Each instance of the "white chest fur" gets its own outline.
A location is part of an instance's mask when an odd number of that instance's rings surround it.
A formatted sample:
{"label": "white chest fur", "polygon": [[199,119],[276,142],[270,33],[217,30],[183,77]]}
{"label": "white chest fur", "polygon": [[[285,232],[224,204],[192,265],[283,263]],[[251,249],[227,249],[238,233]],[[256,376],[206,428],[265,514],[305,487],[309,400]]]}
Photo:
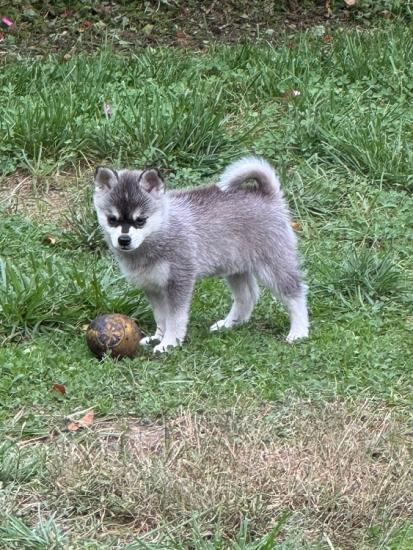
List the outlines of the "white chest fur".
{"label": "white chest fur", "polygon": [[162,261],[147,266],[135,265],[131,262],[120,261],[120,267],[126,279],[135,286],[136,286],[145,290],[164,288],[167,284],[170,272],[170,267],[168,262]]}

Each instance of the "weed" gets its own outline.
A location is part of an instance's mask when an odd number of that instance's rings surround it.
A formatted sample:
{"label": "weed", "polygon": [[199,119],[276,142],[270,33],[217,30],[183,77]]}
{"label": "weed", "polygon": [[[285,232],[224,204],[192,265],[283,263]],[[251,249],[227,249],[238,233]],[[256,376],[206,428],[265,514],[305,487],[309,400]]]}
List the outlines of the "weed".
{"label": "weed", "polygon": [[2,260],[0,264],[0,333],[8,340],[18,339],[48,327],[64,326],[73,330],[102,312],[120,311],[132,315],[140,315],[144,309],[139,291],[125,292],[125,282],[118,275],[114,275],[112,263],[106,267],[106,274],[99,273],[99,278],[93,265],[69,265],[60,261],[52,255],[43,253],[39,256],[29,255],[24,265],[18,265],[8,260]]}
{"label": "weed", "polygon": [[40,457],[31,453],[26,449],[21,449],[14,443],[10,441],[3,441],[0,445],[0,482],[5,486],[11,483],[24,483],[33,478],[39,471],[39,466],[41,462]]}
{"label": "weed", "polygon": [[100,250],[105,246],[102,234],[98,224],[92,200],[92,189],[89,185],[84,192],[80,192],[72,201],[68,201],[65,217],[70,229],[70,233],[66,236],[67,240],[72,242],[75,248],[83,247],[92,250]]}
{"label": "weed", "polygon": [[[22,61],[6,65],[0,79],[0,87],[7,91],[0,101],[5,114],[1,122],[0,152],[4,157],[3,172],[20,165],[35,174],[49,171],[55,167],[85,157],[94,162],[108,161],[118,165],[135,165],[158,164],[170,168],[195,167],[208,174],[229,160],[253,148],[289,165],[300,151],[308,158],[316,154],[349,176],[359,174],[390,185],[411,189],[412,157],[408,143],[411,118],[409,107],[413,91],[409,77],[412,43],[410,34],[405,27],[395,25],[388,31],[336,33],[330,45],[312,34],[297,36],[293,47],[252,46],[212,48],[211,54],[180,56],[177,52],[160,49],[136,53],[128,58],[117,57],[108,50],[89,58],[79,56],[58,64],[53,57],[46,61]],[[110,102],[113,114],[109,119],[104,113],[103,104]],[[291,96],[291,90],[299,91],[299,97]]]}
{"label": "weed", "polygon": [[33,528],[28,527],[23,520],[15,516],[10,516],[5,522],[0,525],[0,540],[6,547],[11,549],[40,550],[47,548],[51,550],[56,550],[61,548],[65,541],[65,537],[61,531],[57,526],[53,518],[46,520],[42,520]]}
{"label": "weed", "polygon": [[401,275],[392,261],[389,257],[379,258],[368,249],[352,253],[347,257],[343,266],[342,274],[336,282],[336,287],[350,296],[356,296],[360,297],[362,301],[366,300],[370,302],[379,299],[401,293]]}

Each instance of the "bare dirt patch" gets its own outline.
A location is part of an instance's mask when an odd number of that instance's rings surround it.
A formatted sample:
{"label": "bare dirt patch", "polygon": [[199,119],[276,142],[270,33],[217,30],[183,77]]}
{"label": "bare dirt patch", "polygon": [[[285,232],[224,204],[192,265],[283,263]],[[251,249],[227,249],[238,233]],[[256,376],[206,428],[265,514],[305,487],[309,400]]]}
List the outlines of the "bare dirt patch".
{"label": "bare dirt patch", "polygon": [[20,214],[42,222],[52,222],[67,225],[68,206],[74,203],[84,190],[86,177],[78,172],[58,172],[46,177],[39,178],[20,171],[11,174],[0,179],[0,209],[10,215],[15,214]]}
{"label": "bare dirt patch", "polygon": [[[126,525],[129,534],[142,535],[164,524],[173,526],[181,540],[190,540],[189,521],[198,513],[201,531],[207,537],[218,525],[227,538],[238,532],[243,517],[248,517],[253,533],[259,536],[269,531],[286,510],[290,516],[281,536],[300,530],[307,540],[320,540],[325,534],[336,548],[368,547],[369,530],[379,527],[382,541],[410,516],[413,497],[412,441],[407,420],[390,408],[366,401],[357,404],[338,400],[330,403],[317,404],[296,400],[284,407],[267,405],[258,410],[245,405],[226,413],[195,414],[185,411],[165,424],[144,425],[135,420],[101,421],[80,437],[61,437],[44,446],[46,456],[41,483],[34,497],[46,503],[44,513],[57,512],[57,520],[71,532],[92,532],[103,541],[108,530],[117,531],[120,537]],[[16,507],[20,496],[15,494]]]}

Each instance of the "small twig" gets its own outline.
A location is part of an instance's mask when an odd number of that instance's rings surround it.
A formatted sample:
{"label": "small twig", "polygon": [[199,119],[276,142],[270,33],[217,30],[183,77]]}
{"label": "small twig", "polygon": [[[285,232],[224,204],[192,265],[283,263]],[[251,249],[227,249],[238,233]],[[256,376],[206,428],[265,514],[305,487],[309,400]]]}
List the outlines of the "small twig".
{"label": "small twig", "polygon": [[213,0],[212,4],[210,6],[205,12],[206,15],[210,15],[209,14],[213,9],[214,8],[217,1],[218,0]]}
{"label": "small twig", "polygon": [[50,440],[54,438],[60,433],[55,430],[53,430],[53,431],[49,433],[42,436],[38,436],[27,440],[24,440],[18,443],[19,448],[20,447],[24,447],[32,443]]}
{"label": "small twig", "polygon": [[88,408],[80,411],[76,411],[68,415],[66,415],[66,418],[70,420],[76,419],[79,415],[83,415],[92,410],[93,408],[94,407],[90,407]]}
{"label": "small twig", "polygon": [[31,179],[29,177],[25,177],[27,178],[22,179],[12,190],[8,195],[8,196],[0,201],[0,204],[8,202],[10,202],[13,197],[13,196],[17,194],[19,190],[24,184],[25,183]]}
{"label": "small twig", "polygon": [[323,533],[323,535],[330,549],[331,550],[335,550],[335,549],[329,537],[326,533]]}

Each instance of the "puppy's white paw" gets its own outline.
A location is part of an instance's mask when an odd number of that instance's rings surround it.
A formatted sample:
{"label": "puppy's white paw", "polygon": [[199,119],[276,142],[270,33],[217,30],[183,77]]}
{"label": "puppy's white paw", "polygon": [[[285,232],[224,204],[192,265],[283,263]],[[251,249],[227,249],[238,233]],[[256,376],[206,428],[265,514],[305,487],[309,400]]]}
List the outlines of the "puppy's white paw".
{"label": "puppy's white paw", "polygon": [[159,344],[154,347],[153,352],[153,353],[157,354],[158,353],[164,353],[168,351],[170,349],[177,346],[179,342],[177,341],[161,341]]}
{"label": "puppy's white paw", "polygon": [[212,332],[224,329],[228,329],[232,327],[236,323],[226,320],[228,319],[224,319],[218,321],[212,325],[211,325],[209,330]]}
{"label": "puppy's white paw", "polygon": [[150,344],[155,341],[159,341],[160,339],[161,338],[156,335],[152,335],[154,336],[148,336],[143,338],[139,341],[139,345],[144,346],[146,346]]}
{"label": "puppy's white paw", "polygon": [[299,339],[301,339],[308,338],[309,332],[309,331],[308,327],[297,327],[295,328],[290,330],[289,334],[287,335],[286,340],[288,343],[292,343]]}
{"label": "puppy's white paw", "polygon": [[146,346],[154,342],[159,342],[162,340],[163,336],[163,331],[158,327],[154,335],[145,337],[140,340],[139,344],[143,346]]}

